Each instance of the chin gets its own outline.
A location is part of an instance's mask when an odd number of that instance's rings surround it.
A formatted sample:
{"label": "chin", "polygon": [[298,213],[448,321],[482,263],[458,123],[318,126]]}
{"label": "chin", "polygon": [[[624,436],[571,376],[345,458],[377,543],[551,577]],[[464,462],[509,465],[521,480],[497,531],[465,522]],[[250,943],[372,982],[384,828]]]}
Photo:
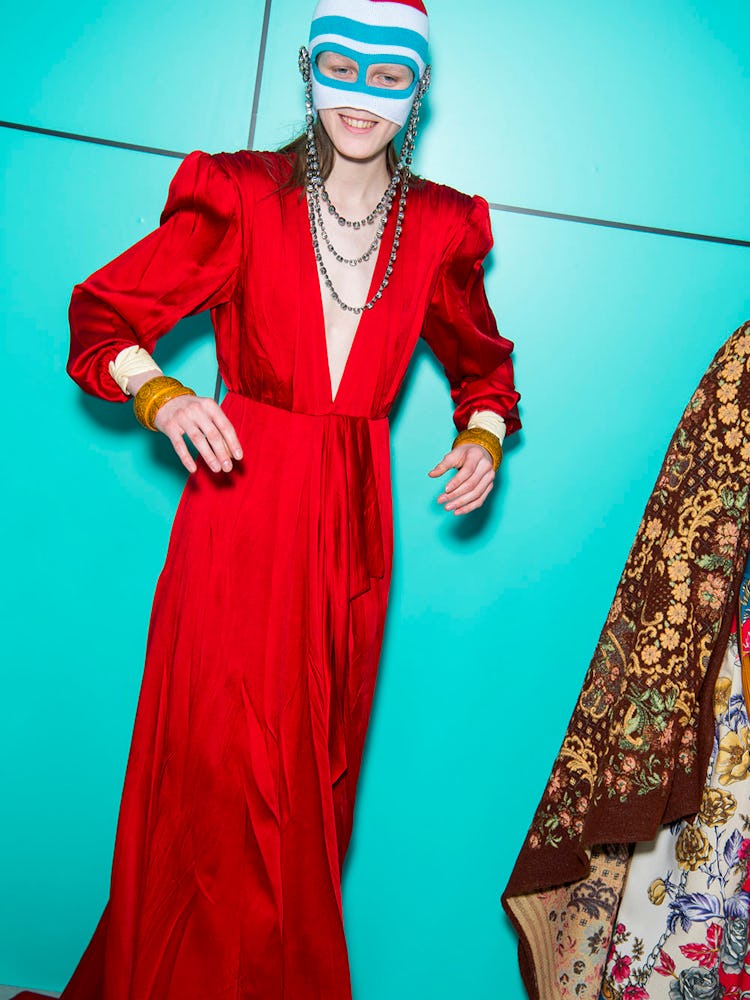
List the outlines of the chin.
{"label": "chin", "polygon": [[338,154],[345,159],[366,162],[376,159],[380,155],[384,155],[387,147],[388,143],[370,143],[366,144],[341,141],[334,139],[333,144]]}

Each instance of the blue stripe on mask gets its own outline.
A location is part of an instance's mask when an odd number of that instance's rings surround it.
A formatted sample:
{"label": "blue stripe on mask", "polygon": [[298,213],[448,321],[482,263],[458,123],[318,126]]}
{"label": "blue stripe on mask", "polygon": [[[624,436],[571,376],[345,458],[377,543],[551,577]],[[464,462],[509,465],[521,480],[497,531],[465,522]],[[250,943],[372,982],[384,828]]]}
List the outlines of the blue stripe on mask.
{"label": "blue stripe on mask", "polygon": [[404,28],[368,25],[352,19],[335,16],[325,16],[314,20],[311,27],[310,40],[322,34],[339,36],[353,41],[375,46],[396,46],[416,52],[425,64],[428,62],[428,44],[425,38],[417,32]]}

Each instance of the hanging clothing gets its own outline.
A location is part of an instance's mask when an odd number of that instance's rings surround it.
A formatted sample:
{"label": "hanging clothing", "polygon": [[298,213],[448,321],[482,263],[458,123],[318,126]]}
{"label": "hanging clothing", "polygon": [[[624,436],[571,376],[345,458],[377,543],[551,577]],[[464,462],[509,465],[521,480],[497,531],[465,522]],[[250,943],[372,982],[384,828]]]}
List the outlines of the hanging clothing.
{"label": "hanging clothing", "polygon": [[[354,801],[383,635],[392,557],[388,416],[420,333],[445,367],[454,401],[456,426],[463,430],[474,410],[491,410],[519,428],[509,342],[499,335],[484,292],[482,262],[492,243],[486,202],[425,181],[411,189],[396,264],[383,299],[362,315],[338,390],[332,398],[320,288],[303,191],[283,189],[292,165],[282,154],[207,154],[195,151],[183,161],[172,182],[160,227],[77,287],[72,297],[70,374],[85,390],[110,400],[126,399],[107,371],[110,360],[131,344],[149,349],[184,315],[211,307],[221,374],[229,390],[222,406],[237,432],[245,457],[228,476],[212,474],[202,462],[185,486],[155,596],[145,665],[117,829],[109,903],[63,998],[73,1000],[350,1000],[351,990],[342,916],[341,871],[352,828]],[[396,220],[394,209],[388,220],[371,285],[376,290],[384,275]]]}
{"label": "hanging clothing", "polygon": [[662,827],[654,841],[635,846],[617,916],[601,991],[604,1000],[692,1000],[740,1000],[740,990],[750,987],[748,972],[748,908],[750,901],[750,724],[743,682],[743,659],[750,657],[750,562],[748,558],[740,587],[738,614],[713,693],[714,739],[705,787],[698,816]]}
{"label": "hanging clothing", "polygon": [[[633,844],[665,843],[688,819],[718,803],[709,769],[716,737],[715,692],[740,689],[735,645],[728,644],[749,545],[748,488],[750,473],[750,326],[748,322],[732,335],[717,354],[690,401],[674,435],[630,553],[561,750],[502,900],[519,934],[521,971],[530,997],[546,1000],[599,998],[611,948],[620,949],[624,961],[611,967],[609,985],[624,982],[626,966],[654,960],[655,940],[631,942],[630,964],[621,949],[631,928],[617,919],[629,869],[638,870],[640,855],[631,863]],[[722,863],[730,896],[737,889],[739,872],[728,854]],[[625,1000],[647,1000],[636,977],[621,994]],[[722,713],[718,721],[723,740],[737,718]],[[718,930],[713,929],[703,946],[717,950]],[[737,826],[722,835],[735,847]],[[709,997],[699,990],[669,997]],[[686,833],[680,851],[691,837],[697,845],[701,835]],[[652,889],[655,899],[663,893],[659,883]]]}
{"label": "hanging clothing", "polygon": [[737,633],[733,630],[714,690],[715,738],[699,814],[692,820],[682,820],[661,828],[655,840],[635,846],[615,924],[601,994],[607,1000],[680,1000],[695,994],[705,1000],[739,996],[735,984],[743,968],[748,947],[748,894],[745,886],[750,855],[750,754],[747,749],[750,726],[742,688],[742,665],[737,643]]}

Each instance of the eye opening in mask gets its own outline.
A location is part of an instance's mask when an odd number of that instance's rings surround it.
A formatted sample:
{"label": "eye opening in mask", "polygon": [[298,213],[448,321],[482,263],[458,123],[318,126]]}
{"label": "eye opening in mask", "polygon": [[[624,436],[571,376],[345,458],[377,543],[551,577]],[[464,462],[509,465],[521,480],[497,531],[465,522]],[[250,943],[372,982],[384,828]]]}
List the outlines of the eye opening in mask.
{"label": "eye opening in mask", "polygon": [[312,72],[320,84],[342,90],[402,99],[411,97],[418,83],[419,68],[412,58],[393,53],[381,53],[366,55],[334,42],[318,43],[311,55]]}

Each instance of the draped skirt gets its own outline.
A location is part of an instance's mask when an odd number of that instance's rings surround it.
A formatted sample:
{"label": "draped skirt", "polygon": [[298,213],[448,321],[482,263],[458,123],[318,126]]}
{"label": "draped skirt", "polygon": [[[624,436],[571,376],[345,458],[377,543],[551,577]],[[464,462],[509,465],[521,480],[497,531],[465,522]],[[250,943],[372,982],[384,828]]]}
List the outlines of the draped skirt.
{"label": "draped skirt", "polygon": [[295,413],[230,393],[223,405],[242,442],[245,457],[232,474],[221,478],[203,467],[190,478],[177,511],[164,570],[158,582],[116,836],[109,900],[93,937],[62,997],[70,1000],[350,1000],[351,990],[342,914],[341,871],[352,828],[355,792],[372,701],[385,620],[392,551],[388,426],[387,419]]}

